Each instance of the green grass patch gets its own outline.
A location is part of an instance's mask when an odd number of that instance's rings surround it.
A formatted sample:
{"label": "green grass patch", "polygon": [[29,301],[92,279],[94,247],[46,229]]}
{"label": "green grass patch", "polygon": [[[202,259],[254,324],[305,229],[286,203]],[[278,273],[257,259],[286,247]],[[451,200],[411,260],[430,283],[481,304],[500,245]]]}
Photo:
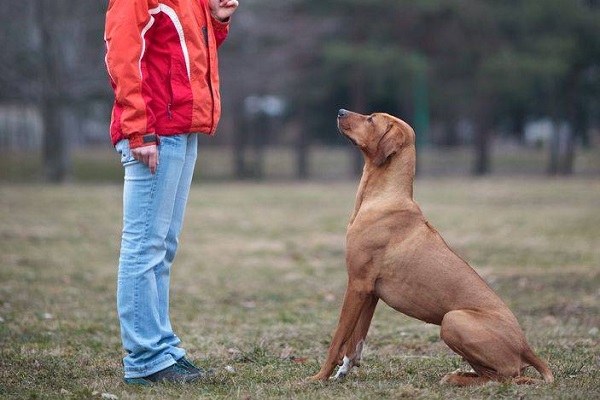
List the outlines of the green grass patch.
{"label": "green grass patch", "polygon": [[451,245],[472,264],[513,309],[534,349],[551,364],[557,382],[553,385],[523,386],[492,384],[476,388],[450,388],[437,384],[444,374],[466,365],[439,340],[439,328],[402,316],[380,303],[370,330],[363,365],[342,382],[304,384],[303,379],[317,372],[336,324],[345,287],[344,246],[345,227],[353,205],[357,182],[317,184],[198,184],[192,188],[180,251],[173,268],[171,318],[191,358],[218,371],[209,381],[186,386],[168,385],[140,389],[123,384],[120,363],[122,354],[115,302],[115,285],[121,218],[121,186],[109,184],[52,186],[12,184],[0,185],[0,398],[55,399],[102,398],[103,393],[129,399],[181,398],[240,399],[286,398],[313,399],[435,398],[448,399],[529,398],[583,399],[600,398],[600,246],[599,181],[591,179],[553,180],[502,178],[473,180],[451,178],[417,180],[416,195],[427,217]]}

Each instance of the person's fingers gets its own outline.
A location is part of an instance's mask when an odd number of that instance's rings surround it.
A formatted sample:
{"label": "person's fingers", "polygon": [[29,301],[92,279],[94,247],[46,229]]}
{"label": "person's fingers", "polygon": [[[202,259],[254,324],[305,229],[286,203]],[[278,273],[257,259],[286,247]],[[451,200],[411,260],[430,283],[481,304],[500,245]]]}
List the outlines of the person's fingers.
{"label": "person's fingers", "polygon": [[145,147],[137,149],[133,149],[132,152],[133,157],[138,161],[148,166],[153,174],[155,171],[158,164],[158,149],[154,146],[148,146],[150,147]]}
{"label": "person's fingers", "polygon": [[132,152],[133,158],[140,162],[144,162],[144,149],[142,148],[134,148],[136,149],[132,149]]}
{"label": "person's fingers", "polygon": [[155,151],[156,152],[152,152],[149,156],[148,164],[150,169],[151,174],[155,174],[158,161],[157,152]]}
{"label": "person's fingers", "polygon": [[237,7],[239,4],[240,3],[236,0],[222,0],[220,4],[221,7],[228,7],[226,8],[233,7]]}

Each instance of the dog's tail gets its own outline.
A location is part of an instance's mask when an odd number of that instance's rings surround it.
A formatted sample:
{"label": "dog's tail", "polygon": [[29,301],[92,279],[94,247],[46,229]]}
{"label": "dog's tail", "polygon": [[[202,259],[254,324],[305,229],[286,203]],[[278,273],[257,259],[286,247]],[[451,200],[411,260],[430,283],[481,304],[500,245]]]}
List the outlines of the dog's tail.
{"label": "dog's tail", "polygon": [[543,379],[546,383],[553,383],[554,381],[553,373],[547,364],[542,360],[529,348],[523,354],[524,360],[536,369],[541,375]]}

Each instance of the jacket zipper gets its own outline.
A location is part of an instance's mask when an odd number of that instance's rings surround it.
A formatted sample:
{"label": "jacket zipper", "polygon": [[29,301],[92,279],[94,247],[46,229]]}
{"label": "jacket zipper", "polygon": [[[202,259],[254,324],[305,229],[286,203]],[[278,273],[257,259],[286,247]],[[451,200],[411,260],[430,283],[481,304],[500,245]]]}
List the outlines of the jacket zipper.
{"label": "jacket zipper", "polygon": [[171,107],[172,107],[173,98],[173,94],[172,81],[171,82],[172,76],[172,72],[170,68],[168,73],[169,91],[169,101],[167,104],[167,109],[168,119],[171,120],[173,119]]}
{"label": "jacket zipper", "polygon": [[211,123],[210,127],[210,131],[209,133],[213,134],[214,120],[214,104],[215,102],[213,92],[212,81],[211,68],[210,49],[209,42],[208,29],[205,24],[202,28],[202,32],[204,37],[207,53],[207,66],[208,72],[207,74],[208,78],[207,80],[212,102]]}
{"label": "jacket zipper", "polygon": [[202,26],[202,30],[206,46],[208,47],[209,43],[208,33],[207,26]]}

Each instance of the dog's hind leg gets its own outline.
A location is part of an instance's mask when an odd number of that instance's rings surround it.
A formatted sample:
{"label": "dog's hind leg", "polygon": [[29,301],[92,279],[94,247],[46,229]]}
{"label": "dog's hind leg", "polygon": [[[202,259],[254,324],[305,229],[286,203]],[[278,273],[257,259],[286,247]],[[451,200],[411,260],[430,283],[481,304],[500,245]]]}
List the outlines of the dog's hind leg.
{"label": "dog's hind leg", "polygon": [[445,375],[440,382],[442,384],[447,384],[457,386],[472,386],[484,384],[490,381],[491,379],[487,377],[480,376],[474,372],[466,372],[458,370],[454,372],[446,375]]}
{"label": "dog's hind leg", "polygon": [[[454,373],[446,375],[441,382],[464,386],[481,384],[490,380],[499,381],[509,381],[519,376],[522,365],[520,354],[520,348],[524,340],[518,328],[511,324],[509,318],[503,318],[497,314],[488,317],[480,311],[466,310],[454,310],[444,316],[441,326],[441,337],[450,348],[462,357],[473,369],[476,373]],[[504,322],[499,326],[499,321]]]}
{"label": "dog's hind leg", "polygon": [[368,304],[366,305],[361,314],[359,320],[349,341],[342,347],[343,363],[338,369],[334,377],[336,379],[344,378],[351,370],[355,366],[360,366],[362,352],[366,338],[373,316],[378,300],[377,296],[372,296]]}

